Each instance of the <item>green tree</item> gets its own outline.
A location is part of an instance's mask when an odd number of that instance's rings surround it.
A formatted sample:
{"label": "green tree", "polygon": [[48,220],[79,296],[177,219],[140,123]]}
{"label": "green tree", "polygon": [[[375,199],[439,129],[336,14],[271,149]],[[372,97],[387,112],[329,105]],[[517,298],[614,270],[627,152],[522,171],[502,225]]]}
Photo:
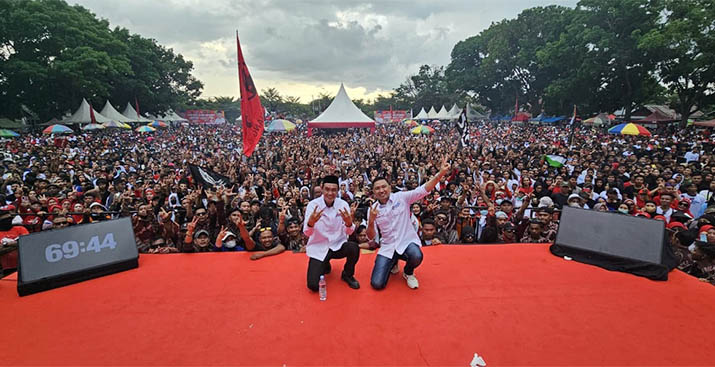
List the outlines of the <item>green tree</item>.
{"label": "green tree", "polygon": [[531,8],[525,10],[516,18],[495,23],[478,35],[459,42],[452,51],[450,64],[447,69],[447,77],[452,88],[475,96],[478,101],[493,110],[503,112],[512,112],[517,97],[522,106],[530,106],[531,113],[539,113],[543,108],[543,100],[546,90],[552,79],[552,70],[538,62],[537,53],[549,43],[558,40],[564,27],[572,21],[573,9],[557,6]]}
{"label": "green tree", "polygon": [[638,46],[657,58],[657,68],[655,74],[659,81],[674,93],[674,107],[681,116],[681,126],[685,127],[690,114],[715,102],[715,51],[715,5],[712,1],[696,0],[666,0],[662,19],[657,28],[653,29],[642,37]]}
{"label": "green tree", "polygon": [[[23,105],[45,120],[72,111],[78,106],[82,98],[87,98],[96,108],[101,107],[107,98],[121,105],[138,97],[143,111],[162,112],[169,108],[179,106],[180,101],[197,97],[203,85],[190,75],[191,63],[158,45],[152,40],[145,40],[122,29],[110,30],[108,21],[98,18],[82,6],[70,6],[62,0],[1,0],[0,5],[0,102],[0,110],[9,117],[21,117]],[[141,47],[148,41],[153,47]]]}
{"label": "green tree", "polygon": [[273,88],[268,88],[261,91],[262,92],[260,97],[263,107],[272,112],[277,112],[283,103],[283,98],[280,94],[277,89]]}

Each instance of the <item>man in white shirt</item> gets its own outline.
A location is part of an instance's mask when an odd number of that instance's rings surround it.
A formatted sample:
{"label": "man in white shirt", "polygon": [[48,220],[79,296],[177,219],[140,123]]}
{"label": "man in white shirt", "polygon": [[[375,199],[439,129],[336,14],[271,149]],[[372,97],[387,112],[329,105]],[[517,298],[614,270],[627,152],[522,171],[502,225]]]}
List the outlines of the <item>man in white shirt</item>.
{"label": "man in white shirt", "polygon": [[375,289],[381,289],[385,288],[391,271],[399,259],[405,260],[406,264],[404,268],[403,275],[407,282],[408,288],[417,289],[419,284],[414,274],[415,268],[419,266],[424,258],[421,249],[421,241],[410,220],[411,204],[428,195],[443,176],[447,175],[451,166],[444,157],[439,173],[422,186],[410,191],[391,193],[391,186],[385,178],[377,178],[373,183],[373,189],[377,202],[372,205],[370,210],[367,231],[368,238],[373,239],[380,232],[380,248],[377,255],[371,278],[371,286]]}
{"label": "man in white shirt", "polygon": [[306,247],[306,253],[310,259],[307,272],[307,287],[313,291],[318,291],[320,276],[331,272],[330,259],[347,258],[341,277],[352,289],[359,289],[359,283],[354,277],[355,266],[359,258],[360,251],[357,243],[348,242],[348,236],[354,232],[355,228],[350,207],[345,201],[337,197],[339,181],[338,176],[325,176],[321,187],[322,195],[310,201],[306,208],[303,230],[304,234],[309,237]]}

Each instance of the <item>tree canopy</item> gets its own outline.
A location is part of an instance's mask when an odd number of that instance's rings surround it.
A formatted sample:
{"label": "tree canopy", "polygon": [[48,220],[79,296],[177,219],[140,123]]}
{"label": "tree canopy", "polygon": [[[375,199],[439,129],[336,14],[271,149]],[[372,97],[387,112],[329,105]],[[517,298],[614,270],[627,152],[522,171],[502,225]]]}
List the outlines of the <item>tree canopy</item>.
{"label": "tree canopy", "polygon": [[137,100],[141,101],[142,111],[156,113],[175,108],[199,96],[203,85],[192,74],[193,64],[159,44],[156,40],[144,38],[121,27],[110,29],[108,21],[98,18],[88,10],[78,5],[72,6],[61,0],[2,0],[0,4],[0,97],[0,109],[7,118],[22,118],[25,109],[31,111],[41,120],[58,117],[77,108],[84,97],[98,109],[108,99],[119,106]]}

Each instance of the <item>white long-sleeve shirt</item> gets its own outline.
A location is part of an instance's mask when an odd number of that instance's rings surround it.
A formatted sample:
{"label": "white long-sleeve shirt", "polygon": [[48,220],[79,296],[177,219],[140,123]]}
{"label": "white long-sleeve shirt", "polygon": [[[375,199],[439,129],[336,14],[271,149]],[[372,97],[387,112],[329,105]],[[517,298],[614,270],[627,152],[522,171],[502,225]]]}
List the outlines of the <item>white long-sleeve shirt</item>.
{"label": "white long-sleeve shirt", "polygon": [[421,241],[411,221],[411,212],[410,208],[411,204],[426,196],[428,192],[423,185],[414,190],[402,192],[392,193],[384,205],[378,202],[373,204],[379,211],[374,223],[376,233],[379,228],[381,239],[378,254],[389,258],[393,257],[395,251],[399,254],[403,254],[409,244],[414,243],[421,247]]}
{"label": "white long-sleeve shirt", "polygon": [[[329,250],[337,251],[348,240],[348,236],[352,234],[355,229],[354,222],[350,227],[346,227],[339,210],[344,209],[350,212],[350,208],[347,202],[339,198],[335,199],[332,206],[328,207],[325,202],[324,197],[321,196],[310,201],[306,208],[304,218],[303,231],[305,235],[309,237],[306,247],[306,253],[308,257],[323,261]],[[316,208],[319,211],[324,209],[323,214],[313,227],[308,227],[309,218]]]}

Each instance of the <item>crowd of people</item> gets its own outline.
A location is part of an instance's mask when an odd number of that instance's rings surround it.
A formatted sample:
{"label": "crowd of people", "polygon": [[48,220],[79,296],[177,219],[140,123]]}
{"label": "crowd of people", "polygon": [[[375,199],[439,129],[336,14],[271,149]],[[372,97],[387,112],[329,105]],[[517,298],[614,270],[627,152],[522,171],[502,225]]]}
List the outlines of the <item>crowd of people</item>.
{"label": "crowd of people", "polygon": [[[28,135],[2,141],[4,158],[0,170],[3,189],[0,194],[0,254],[5,273],[12,270],[19,235],[130,216],[138,250],[143,253],[250,251],[253,261],[287,251],[305,252],[307,240],[303,227],[307,202],[321,195],[322,178],[331,175],[339,177],[339,197],[350,203],[350,214],[357,227],[351,237],[362,249],[377,250],[380,246],[379,235],[370,240],[367,233],[368,207],[376,201],[371,184],[377,177],[386,177],[395,191],[416,189],[439,171],[442,158],[447,156],[452,167],[427,197],[411,205],[412,219],[423,246],[492,243],[553,243],[558,230],[560,209],[567,206],[664,221],[681,270],[715,285],[715,161],[713,136],[707,131],[670,128],[650,137],[613,135],[590,127],[539,126],[483,123],[473,123],[469,147],[460,147],[458,131],[451,123],[436,124],[434,134],[414,136],[403,123],[379,124],[375,132],[363,129],[318,132],[307,138],[303,128],[286,134],[265,134],[251,158],[242,156],[240,128],[232,125],[171,127],[146,136],[132,131],[107,131],[60,136]],[[227,185],[210,185],[190,173],[190,163],[229,178]],[[550,164],[545,155],[564,156],[564,164]]]}

